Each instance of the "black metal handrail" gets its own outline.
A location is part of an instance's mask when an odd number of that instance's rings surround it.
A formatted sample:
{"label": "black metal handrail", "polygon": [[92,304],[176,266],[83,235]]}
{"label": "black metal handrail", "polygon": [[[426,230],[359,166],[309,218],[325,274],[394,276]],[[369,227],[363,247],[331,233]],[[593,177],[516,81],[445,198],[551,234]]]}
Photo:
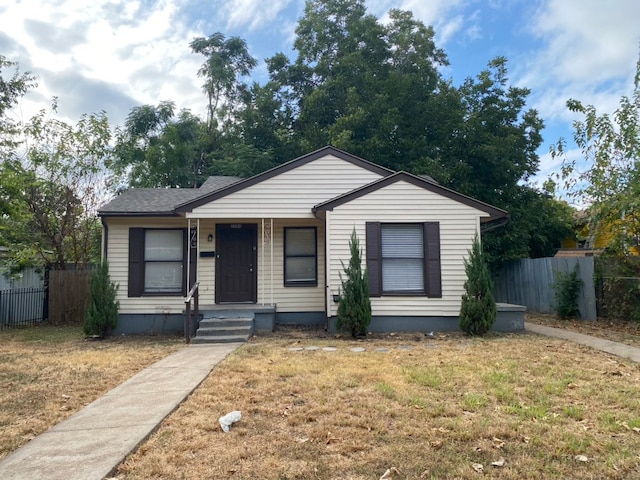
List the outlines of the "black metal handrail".
{"label": "black metal handrail", "polygon": [[199,280],[193,286],[185,298],[186,309],[185,316],[185,339],[186,343],[190,343],[191,335],[191,301],[193,300],[194,304],[193,313],[197,321],[199,314]]}

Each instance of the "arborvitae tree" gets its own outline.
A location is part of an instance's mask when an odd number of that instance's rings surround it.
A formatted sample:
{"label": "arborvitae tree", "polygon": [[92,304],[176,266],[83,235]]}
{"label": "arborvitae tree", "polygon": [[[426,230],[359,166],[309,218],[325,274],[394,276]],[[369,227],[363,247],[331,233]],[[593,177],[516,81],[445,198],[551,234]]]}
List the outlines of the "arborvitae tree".
{"label": "arborvitae tree", "polygon": [[493,287],[484,253],[483,253],[478,235],[476,234],[468,259],[464,260],[467,279],[464,284],[465,292],[462,297],[462,303],[460,315],[460,329],[470,335],[483,335],[489,331],[495,322],[497,312],[496,305],[492,292]]}
{"label": "arborvitae tree", "polygon": [[338,330],[349,331],[354,338],[358,335],[366,334],[367,329],[371,321],[371,305],[369,294],[367,272],[362,269],[361,258],[361,252],[357,235],[354,228],[349,241],[350,253],[350,260],[348,266],[343,266],[346,278],[344,280],[340,274],[342,285],[342,293],[340,297],[338,308],[338,317],[336,325]]}
{"label": "arborvitae tree", "polygon": [[85,317],[84,331],[86,335],[103,338],[117,327],[119,302],[116,299],[116,293],[118,286],[111,282],[108,271],[108,265],[105,263],[95,268],[92,272],[90,287],[90,304]]}

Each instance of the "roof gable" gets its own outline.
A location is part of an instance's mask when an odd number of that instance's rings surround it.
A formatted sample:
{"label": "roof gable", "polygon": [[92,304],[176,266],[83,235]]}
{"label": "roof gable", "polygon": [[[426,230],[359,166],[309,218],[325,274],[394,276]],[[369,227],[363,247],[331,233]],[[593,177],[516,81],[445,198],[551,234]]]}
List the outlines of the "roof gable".
{"label": "roof gable", "polygon": [[205,204],[242,190],[314,161],[327,156],[332,156],[355,165],[371,172],[384,176],[392,175],[394,171],[360,158],[331,146],[327,146],[261,173],[218,190],[184,202],[176,207],[175,212],[188,212]]}
{"label": "roof gable", "polygon": [[313,207],[313,212],[324,211],[330,211],[339,206],[378,190],[399,181],[404,181],[424,189],[461,203],[484,212],[488,213],[490,217],[485,221],[490,221],[509,216],[506,211],[454,191],[429,180],[401,171],[375,181],[327,201],[319,204]]}

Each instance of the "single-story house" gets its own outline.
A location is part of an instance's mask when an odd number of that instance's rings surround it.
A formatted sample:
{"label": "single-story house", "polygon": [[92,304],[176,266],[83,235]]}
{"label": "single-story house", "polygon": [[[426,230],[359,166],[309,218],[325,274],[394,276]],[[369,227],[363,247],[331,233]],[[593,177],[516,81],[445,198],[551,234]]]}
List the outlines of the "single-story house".
{"label": "single-story house", "polygon": [[109,264],[111,279],[118,284],[119,318],[118,332],[145,332],[184,328],[185,293],[198,281],[200,312],[236,309],[253,310],[256,330],[271,330],[275,324],[314,324],[334,328],[337,312],[337,298],[341,289],[341,274],[350,257],[349,238],[355,228],[367,267],[373,318],[370,331],[424,331],[457,329],[465,276],[464,260],[483,223],[505,221],[507,212],[441,186],[431,179],[388,169],[332,147],[326,147],[244,180],[236,177],[211,177],[198,189],[128,189],[98,210],[103,222],[103,254]]}

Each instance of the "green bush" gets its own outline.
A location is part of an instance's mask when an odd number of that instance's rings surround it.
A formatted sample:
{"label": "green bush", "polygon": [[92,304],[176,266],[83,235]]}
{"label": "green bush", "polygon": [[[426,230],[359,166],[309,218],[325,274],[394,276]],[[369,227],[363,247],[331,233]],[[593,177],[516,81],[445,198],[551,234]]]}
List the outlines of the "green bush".
{"label": "green bush", "polygon": [[561,319],[565,319],[579,316],[578,298],[583,282],[580,278],[579,273],[579,266],[577,262],[571,272],[554,271],[554,281],[552,285],[554,292],[554,308],[557,314]]}
{"label": "green bush", "polygon": [[342,263],[346,279],[343,279],[341,274],[342,290],[338,307],[338,317],[336,325],[337,329],[341,331],[348,331],[354,337],[365,334],[370,323],[372,314],[368,288],[368,281],[366,269],[363,271],[361,263],[361,252],[357,235],[354,228],[349,241],[350,253],[350,260],[347,267]]}
{"label": "green bush", "polygon": [[640,257],[621,254],[617,252],[606,252],[596,259],[596,267],[595,278],[597,289],[597,298],[598,316],[636,322],[640,323]]}
{"label": "green bush", "polygon": [[467,279],[464,284],[465,292],[462,297],[459,327],[467,334],[481,336],[488,332],[494,324],[497,313],[496,304],[492,293],[493,287],[484,253],[481,248],[478,235],[476,235],[468,258],[464,262]]}
{"label": "green bush", "polygon": [[103,265],[97,267],[92,271],[90,287],[90,303],[85,318],[84,333],[89,336],[96,336],[102,338],[106,336],[117,327],[119,305],[116,299],[116,293],[118,286],[109,280],[108,266],[105,262]]}

